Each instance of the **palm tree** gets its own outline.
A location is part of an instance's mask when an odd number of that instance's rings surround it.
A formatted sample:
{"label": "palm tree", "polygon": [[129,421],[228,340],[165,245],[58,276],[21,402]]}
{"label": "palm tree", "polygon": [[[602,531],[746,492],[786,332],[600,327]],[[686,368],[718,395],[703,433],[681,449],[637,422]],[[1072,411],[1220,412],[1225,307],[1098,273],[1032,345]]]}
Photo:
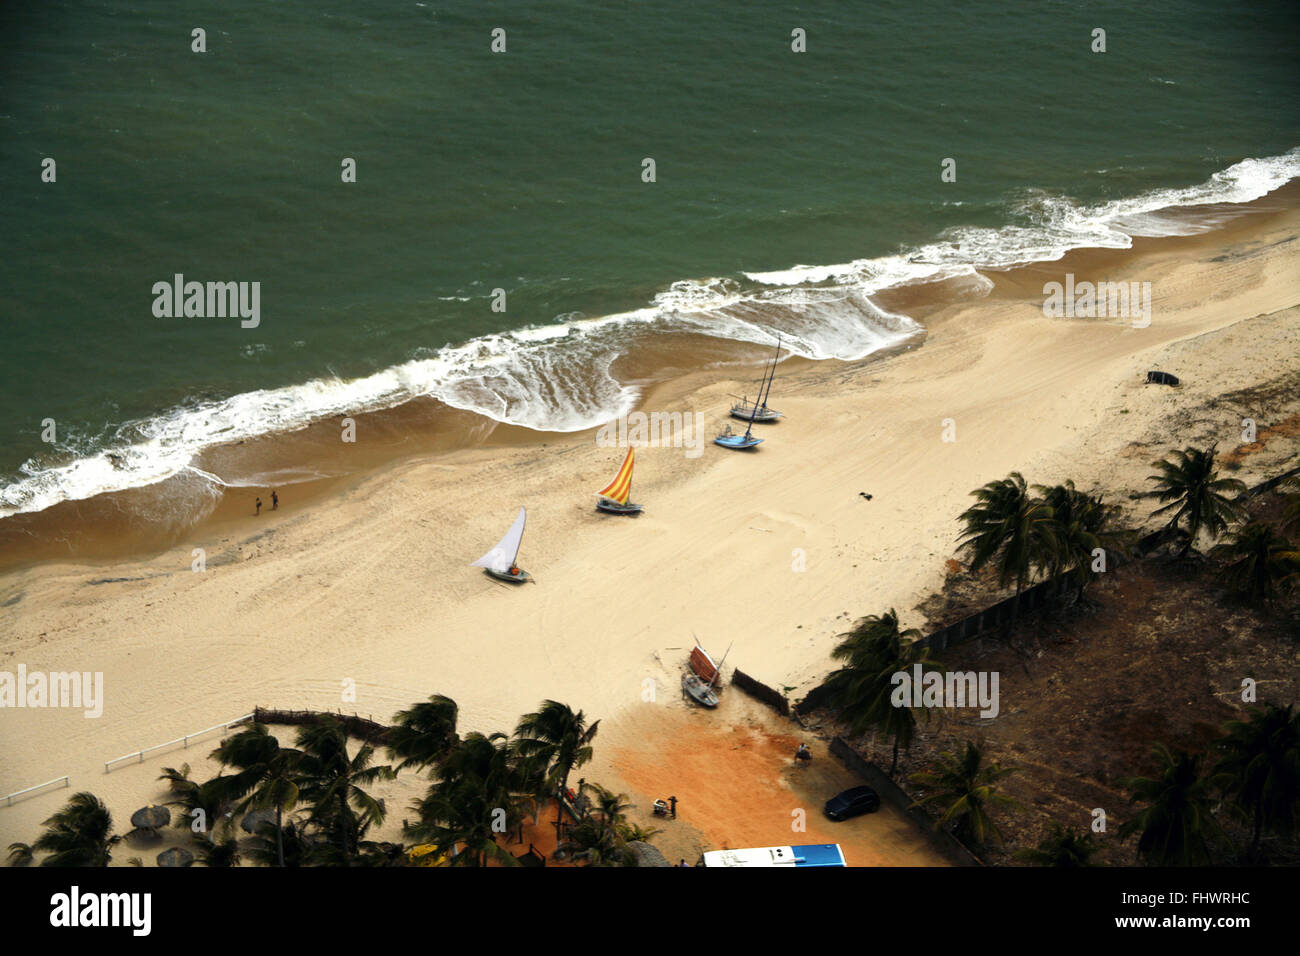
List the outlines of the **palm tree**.
{"label": "palm tree", "polygon": [[1000,767],[995,761],[984,764],[983,745],[967,741],[962,755],[947,751],[940,756],[938,769],[914,774],[909,778],[913,783],[932,791],[917,801],[918,806],[936,802],[944,808],[937,824],[941,826],[947,825],[958,838],[969,845],[982,846],[991,842],[1001,842],[1001,833],[988,813],[995,806],[1020,807],[1019,802],[997,791],[998,782],[1017,769]]}
{"label": "palm tree", "polygon": [[1095,577],[1092,567],[1094,550],[1100,549],[1108,553],[1125,553],[1128,534],[1114,527],[1120,512],[1118,507],[1104,503],[1102,496],[1094,496],[1077,490],[1071,480],[1049,487],[1036,484],[1035,490],[1052,510],[1055,528],[1056,548],[1052,555],[1052,573],[1073,572],[1078,582],[1078,598],[1082,600],[1087,583]]}
{"label": "palm tree", "polygon": [[[174,827],[215,836],[221,829],[230,827],[230,801],[223,796],[224,784],[217,779],[201,784],[191,778],[191,767],[184,763],[180,769],[165,767],[158,779],[166,781],[174,799],[165,802],[167,806],[179,806],[182,811],[174,816]],[[194,830],[195,821],[201,822],[200,832]]]}
{"label": "palm tree", "polygon": [[1282,483],[1284,503],[1281,519],[1281,528],[1283,532],[1289,533],[1300,532],[1300,476],[1294,476]]}
{"label": "palm tree", "polygon": [[[521,716],[515,731],[515,749],[525,762],[524,769],[540,778],[536,792],[540,796],[547,796],[556,791],[566,792],[570,772],[591,760],[593,753],[591,742],[598,732],[599,720],[588,726],[583,711],[574,712],[569,706],[553,700],[544,700],[539,711]],[[562,803],[557,799],[557,827],[562,818]]]}
{"label": "palm tree", "polygon": [[1201,755],[1191,755],[1183,751],[1172,752],[1163,744],[1155,744],[1152,752],[1157,762],[1158,775],[1150,778],[1134,777],[1123,782],[1131,794],[1130,803],[1144,802],[1146,806],[1132,819],[1121,826],[1119,833],[1122,838],[1138,833],[1137,855],[1150,864],[1161,866],[1189,866],[1206,865],[1210,862],[1209,838],[1219,835],[1220,830],[1211,813],[1210,781],[1201,776]]}
{"label": "palm tree", "polygon": [[1215,766],[1214,771],[1242,813],[1248,816],[1252,825],[1251,856],[1256,856],[1264,829],[1287,837],[1294,836],[1300,823],[1300,713],[1293,714],[1291,704],[1284,708],[1270,704],[1266,709],[1256,709],[1246,721],[1232,721],[1225,725],[1225,735],[1215,745],[1224,755]]}
{"label": "palm tree", "polygon": [[516,863],[513,856],[497,842],[498,834],[507,833],[523,821],[525,804],[518,796],[528,784],[505,734],[497,733],[487,736],[476,732],[469,734],[452,748],[440,764],[437,778],[424,798],[413,805],[419,820],[404,824],[404,833],[415,842],[433,844],[439,853],[449,855],[451,865],[483,866],[491,858],[509,866]]}
{"label": "palm tree", "polygon": [[24,867],[28,866],[33,862],[34,856],[34,851],[30,844],[18,842],[9,845],[8,850],[8,865],[12,867]]}
{"label": "palm tree", "polygon": [[297,750],[280,747],[279,741],[269,733],[265,725],[254,723],[248,729],[225,740],[209,755],[224,766],[236,768],[237,773],[227,776],[220,776],[209,782],[215,791],[214,800],[236,802],[234,813],[240,816],[252,809],[275,809],[276,865],[285,866],[283,814],[294,810],[299,800],[298,765],[303,755]]}
{"label": "palm tree", "polygon": [[19,859],[25,856],[30,859],[32,851],[49,853],[41,862],[41,867],[107,867],[111,859],[111,850],[123,837],[112,835],[112,815],[101,800],[89,792],[80,792],[73,795],[65,806],[41,824],[47,829],[24,853],[21,844],[11,845],[11,860],[16,854]]}
{"label": "palm tree", "polygon": [[391,759],[398,760],[393,769],[397,772],[412,766],[422,770],[437,763],[457,742],[458,705],[450,697],[434,694],[428,701],[418,703],[398,713],[388,734],[387,749]]}
{"label": "palm tree", "polygon": [[928,661],[928,649],[916,643],[921,636],[916,629],[900,630],[897,612],[892,609],[884,615],[871,615],[861,621],[832,652],[832,658],[846,663],[826,680],[832,705],[849,724],[849,734],[857,736],[872,728],[893,739],[893,758],[890,775],[896,774],[899,748],[910,749],[916,726],[915,714],[910,706],[894,706],[895,674],[907,671],[918,662],[924,670],[937,670],[937,663]]}
{"label": "palm tree", "polygon": [[1185,520],[1188,538],[1177,556],[1181,559],[1186,556],[1200,533],[1205,530],[1213,538],[1225,531],[1229,522],[1240,517],[1242,510],[1234,498],[1246,492],[1245,484],[1236,479],[1220,479],[1214,466],[1215,446],[1204,449],[1189,448],[1171,453],[1167,458],[1153,463],[1159,472],[1147,479],[1157,483],[1157,488],[1146,495],[1168,503],[1152,512],[1152,516],[1174,511],[1166,527],[1172,532]]}
{"label": "palm tree", "polygon": [[221,839],[215,839],[207,834],[197,834],[194,840],[197,850],[196,857],[201,864],[210,868],[227,868],[237,866],[241,859],[236,838],[232,833]]}
{"label": "palm tree", "polygon": [[376,749],[368,742],[360,746],[353,757],[348,755],[348,736],[338,719],[326,716],[300,730],[296,742],[302,754],[297,763],[302,795],[312,807],[311,820],[318,825],[324,825],[336,834],[341,855],[338,863],[349,866],[363,832],[372,825],[382,825],[385,815],[384,803],[368,794],[365,789],[380,781],[395,779],[395,773],[389,765],[371,766]]}
{"label": "palm tree", "polygon": [[1226,569],[1224,579],[1229,591],[1253,606],[1270,603],[1289,587],[1300,567],[1300,550],[1282,538],[1269,526],[1260,522],[1250,522],[1229,535],[1224,552],[1234,559]]}
{"label": "palm tree", "polygon": [[986,564],[993,562],[997,568],[1000,587],[1007,588],[1013,581],[1016,589],[1009,630],[1013,630],[1018,616],[1020,593],[1035,573],[1059,564],[1060,545],[1057,540],[1053,509],[1047,503],[1030,495],[1024,478],[1014,471],[1006,479],[990,482],[971,493],[978,501],[960,516],[966,529],[959,539],[959,548],[971,554],[970,571],[977,572]]}
{"label": "palm tree", "polygon": [[634,805],[626,802],[627,795],[613,792],[596,783],[584,783],[582,790],[596,796],[590,811],[573,829],[567,842],[568,847],[585,856],[589,865],[617,864],[625,862],[628,854],[626,845],[630,828],[625,819],[625,812]]}
{"label": "palm tree", "polygon": [[1035,865],[1062,868],[1078,868],[1092,865],[1090,861],[1097,848],[1092,839],[1092,834],[1086,830],[1077,831],[1073,828],[1064,828],[1059,824],[1053,823],[1049,833],[1035,848],[1021,850],[1016,855],[1018,859]]}

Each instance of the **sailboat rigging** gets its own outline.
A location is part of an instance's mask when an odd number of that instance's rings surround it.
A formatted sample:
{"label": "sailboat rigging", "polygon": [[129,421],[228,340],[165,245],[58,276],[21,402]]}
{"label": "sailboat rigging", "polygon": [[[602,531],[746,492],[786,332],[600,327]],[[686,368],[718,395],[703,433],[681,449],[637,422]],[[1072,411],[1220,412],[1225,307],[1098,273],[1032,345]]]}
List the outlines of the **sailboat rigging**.
{"label": "sailboat rigging", "polygon": [[604,489],[596,494],[599,499],[597,505],[598,510],[608,513],[622,515],[635,515],[642,512],[644,506],[629,502],[634,461],[634,448],[629,447],[625,460],[612,482]]}
{"label": "sailboat rigging", "polygon": [[529,573],[519,568],[516,562],[526,522],[526,510],[521,507],[517,518],[505,535],[494,547],[470,565],[484,568],[486,573],[496,579],[515,584],[521,584],[533,579]]}
{"label": "sailboat rigging", "polygon": [[731,406],[730,413],[732,417],[743,420],[751,420],[761,423],[774,423],[782,417],[782,413],[767,406],[767,397],[770,397],[771,383],[774,378],[775,369],[780,356],[781,342],[778,335],[776,350],[770,366],[770,375],[766,374],[767,370],[766,365],[764,379],[767,385],[768,396],[763,396],[763,382],[760,383],[759,394],[753,405],[749,404],[747,397],[742,398],[741,403]]}

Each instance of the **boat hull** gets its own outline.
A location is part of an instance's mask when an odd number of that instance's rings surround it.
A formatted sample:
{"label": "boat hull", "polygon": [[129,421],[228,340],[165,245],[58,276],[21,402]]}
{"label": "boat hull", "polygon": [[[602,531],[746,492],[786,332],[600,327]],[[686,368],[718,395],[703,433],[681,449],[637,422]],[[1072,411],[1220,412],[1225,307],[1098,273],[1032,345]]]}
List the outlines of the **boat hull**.
{"label": "boat hull", "polygon": [[682,674],[682,686],[684,693],[697,703],[709,709],[717,708],[719,702],[716,694],[708,685],[690,672]]}
{"label": "boat hull", "polygon": [[643,509],[642,505],[633,503],[621,504],[608,499],[600,499],[596,506],[598,510],[607,513],[618,515],[636,515],[642,513]]}
{"label": "boat hull", "polygon": [[774,410],[761,408],[755,413],[753,406],[738,405],[732,407],[730,411],[731,416],[740,420],[763,424],[776,422],[782,417],[782,413]]}
{"label": "boat hull", "polygon": [[513,584],[522,584],[532,580],[532,576],[528,572],[520,569],[518,575],[513,575],[506,571],[499,571],[489,568],[485,568],[483,572],[492,578]]}
{"label": "boat hull", "polygon": [[734,450],[746,450],[753,449],[765,439],[751,437],[722,435],[715,438],[714,443],[722,447]]}

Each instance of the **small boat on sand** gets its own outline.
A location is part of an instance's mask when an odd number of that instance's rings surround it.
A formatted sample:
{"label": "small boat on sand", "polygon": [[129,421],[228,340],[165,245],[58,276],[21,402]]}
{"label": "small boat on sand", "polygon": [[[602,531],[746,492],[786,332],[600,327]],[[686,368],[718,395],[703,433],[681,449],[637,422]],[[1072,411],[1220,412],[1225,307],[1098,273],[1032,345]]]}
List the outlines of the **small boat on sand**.
{"label": "small boat on sand", "polygon": [[[707,708],[712,709],[717,707],[719,700],[714,687],[721,674],[721,663],[716,664],[696,639],[696,647],[692,650],[689,660],[690,669],[684,672],[682,678],[683,691],[698,703]],[[728,655],[724,654],[723,663]]]}
{"label": "small boat on sand", "polygon": [[504,537],[492,549],[470,565],[484,568],[486,574],[496,579],[514,584],[520,584],[533,580],[530,574],[517,566],[516,561],[524,530],[526,518],[526,511],[522,506],[516,520]]}
{"label": "small boat on sand", "polygon": [[[775,368],[780,356],[780,338],[778,337],[776,352],[772,361],[770,376],[766,372],[760,384],[759,394],[754,403],[749,403],[747,397],[743,397],[740,403],[731,407],[730,414],[733,418],[765,424],[775,423],[782,417],[782,413],[767,406],[766,401],[770,397],[771,385],[774,378]],[[767,397],[762,393],[766,383]]]}
{"label": "small boat on sand", "polygon": [[634,448],[629,448],[625,461],[611,483],[604,489],[597,493],[598,497],[597,509],[603,512],[620,515],[636,515],[642,512],[644,506],[629,502],[634,459]]}

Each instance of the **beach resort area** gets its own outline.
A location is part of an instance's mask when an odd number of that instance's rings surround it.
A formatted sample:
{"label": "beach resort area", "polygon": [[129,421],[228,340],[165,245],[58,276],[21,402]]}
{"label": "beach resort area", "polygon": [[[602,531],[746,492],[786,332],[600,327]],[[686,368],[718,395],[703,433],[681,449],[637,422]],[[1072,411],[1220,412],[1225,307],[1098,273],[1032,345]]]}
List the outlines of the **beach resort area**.
{"label": "beach resort area", "polygon": [[[1268,23],[1244,20],[1195,68],[1148,43],[1162,29],[1190,44],[1209,16],[1198,4],[1159,4],[1163,19],[1112,17],[1099,53],[1088,10],[1025,13],[1023,28],[1070,62],[1058,70],[1037,53],[1005,73],[960,57],[970,11],[956,24],[929,3],[876,23],[900,53],[898,77],[859,78],[840,40],[868,29],[849,8],[805,17],[758,3],[730,25],[747,58],[703,41],[721,22],[682,4],[681,35],[637,11],[519,10],[292,4],[181,13],[150,2],[133,11],[89,3],[84,18],[9,12],[14,72],[3,161],[15,232],[6,274],[5,457],[0,472],[0,838],[12,886],[51,868],[598,868],[816,866],[948,870],[1214,868],[1218,882],[1300,862],[1300,158],[1294,61],[1265,43],[1250,82],[1214,86]],[[981,115],[963,85],[981,85],[1032,124],[1073,122],[1065,99],[1095,88],[1104,117],[1088,147],[1010,145],[1011,125],[907,127],[931,99]],[[314,98],[293,68],[314,50],[336,56],[339,72]],[[940,57],[954,85],[882,94]],[[1103,132],[1130,100],[1154,142]],[[853,138],[871,116],[891,135],[875,155]],[[642,68],[665,102],[638,99],[623,71]],[[776,136],[792,115],[803,115],[803,140]],[[64,28],[79,52],[47,48]],[[906,39],[931,29],[938,53]]]}

